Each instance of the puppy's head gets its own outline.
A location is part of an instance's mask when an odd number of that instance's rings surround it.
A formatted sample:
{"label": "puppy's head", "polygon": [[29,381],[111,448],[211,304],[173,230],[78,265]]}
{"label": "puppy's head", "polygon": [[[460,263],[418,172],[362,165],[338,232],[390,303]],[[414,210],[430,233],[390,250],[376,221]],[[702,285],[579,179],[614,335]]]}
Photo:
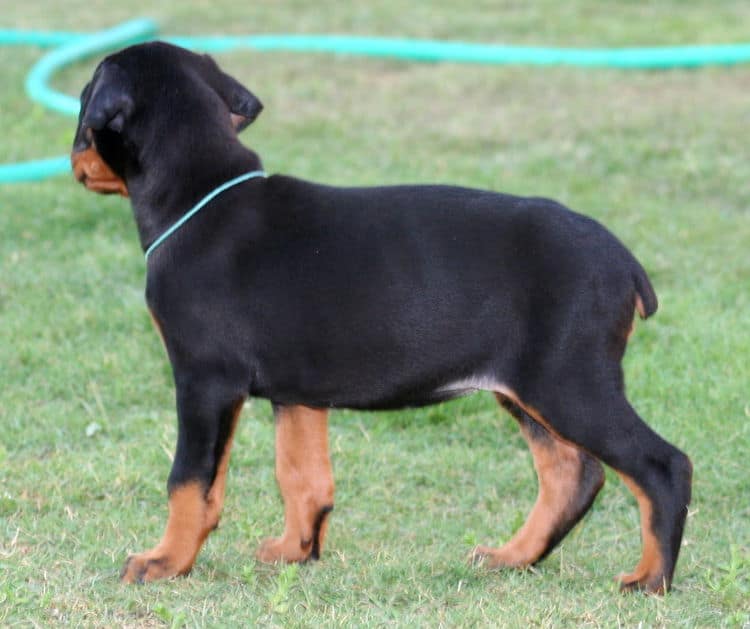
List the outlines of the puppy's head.
{"label": "puppy's head", "polygon": [[161,42],[152,42],[127,48],[104,59],[81,94],[81,107],[71,157],[74,176],[89,189],[101,193],[118,193],[128,197],[128,180],[150,166],[149,161],[184,155],[186,151],[200,151],[202,141],[210,135],[213,139],[232,138],[253,121],[262,110],[262,104],[253,94],[234,79],[220,70],[212,58]]}

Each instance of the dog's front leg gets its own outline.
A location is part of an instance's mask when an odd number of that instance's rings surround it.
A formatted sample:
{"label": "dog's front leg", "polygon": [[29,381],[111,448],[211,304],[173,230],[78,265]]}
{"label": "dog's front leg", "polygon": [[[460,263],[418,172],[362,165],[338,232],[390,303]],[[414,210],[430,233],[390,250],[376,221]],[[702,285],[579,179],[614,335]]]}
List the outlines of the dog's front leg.
{"label": "dog's front leg", "polygon": [[225,481],[234,429],[245,398],[232,388],[224,386],[200,386],[190,378],[181,384],[178,377],[177,403],[179,422],[179,429],[176,453],[168,482],[169,514],[163,538],[154,549],[129,557],[122,571],[122,581],[128,583],[150,581],[189,573],[205,539],[218,524],[224,498]]}
{"label": "dog's front leg", "polygon": [[328,410],[297,406],[283,406],[276,405],[274,409],[276,421],[276,476],[284,503],[285,513],[285,527],[281,537],[264,540],[257,553],[258,559],[264,562],[299,562],[319,558],[327,527],[327,516],[333,508],[334,484],[328,449],[327,420]]}

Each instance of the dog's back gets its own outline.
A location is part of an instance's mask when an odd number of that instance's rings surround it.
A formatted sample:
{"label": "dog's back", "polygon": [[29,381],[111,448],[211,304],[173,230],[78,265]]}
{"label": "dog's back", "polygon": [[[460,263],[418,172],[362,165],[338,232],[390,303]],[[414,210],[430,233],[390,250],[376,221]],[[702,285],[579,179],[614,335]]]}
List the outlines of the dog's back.
{"label": "dog's back", "polygon": [[[263,190],[224,199],[204,221],[206,231],[219,235],[221,256],[212,255],[211,274],[200,273],[201,248],[215,246],[199,236],[185,241],[186,260],[177,253],[170,276],[189,273],[195,286],[205,277],[204,298],[215,288],[217,275],[239,288],[222,298],[249,330],[246,347],[226,348],[250,358],[255,376],[251,393],[282,402],[341,407],[384,408],[432,403],[491,383],[519,387],[530,379],[526,365],[542,355],[545,364],[574,350],[581,339],[616,356],[611,366],[617,369],[639,294],[653,295],[643,269],[621,243],[600,224],[547,199],[527,198],[449,186],[401,186],[370,188],[334,188],[282,176],[269,177]],[[162,300],[172,300],[162,286]]]}

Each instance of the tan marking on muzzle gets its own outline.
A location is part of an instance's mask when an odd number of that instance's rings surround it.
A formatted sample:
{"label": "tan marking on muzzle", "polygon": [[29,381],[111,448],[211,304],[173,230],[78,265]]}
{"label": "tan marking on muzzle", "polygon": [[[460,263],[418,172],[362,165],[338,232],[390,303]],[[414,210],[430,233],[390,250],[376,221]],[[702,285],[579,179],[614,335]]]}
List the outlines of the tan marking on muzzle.
{"label": "tan marking on muzzle", "polygon": [[129,196],[126,184],[121,178],[117,176],[103,160],[93,145],[88,148],[71,154],[71,162],[75,178],[85,185],[87,189],[104,194],[119,194],[125,197]]}

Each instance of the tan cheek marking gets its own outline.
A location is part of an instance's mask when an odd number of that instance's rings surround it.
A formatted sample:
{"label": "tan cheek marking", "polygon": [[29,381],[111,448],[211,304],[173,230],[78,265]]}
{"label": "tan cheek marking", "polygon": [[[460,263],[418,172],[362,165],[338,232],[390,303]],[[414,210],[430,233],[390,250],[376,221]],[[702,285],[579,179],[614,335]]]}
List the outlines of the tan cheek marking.
{"label": "tan cheek marking", "polygon": [[82,151],[71,153],[71,162],[75,178],[90,190],[101,193],[117,193],[125,197],[129,196],[125,182],[115,174],[103,160],[93,145]]}

